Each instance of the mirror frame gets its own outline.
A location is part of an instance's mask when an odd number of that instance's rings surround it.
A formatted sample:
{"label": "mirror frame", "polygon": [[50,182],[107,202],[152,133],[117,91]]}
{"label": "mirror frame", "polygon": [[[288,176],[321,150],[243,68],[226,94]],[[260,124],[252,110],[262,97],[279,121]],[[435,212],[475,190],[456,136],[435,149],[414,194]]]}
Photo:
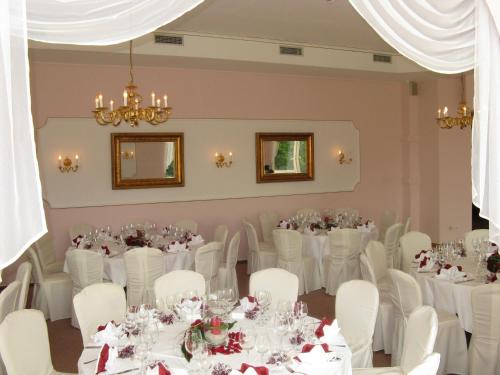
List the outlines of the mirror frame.
{"label": "mirror frame", "polygon": [[[111,153],[112,175],[112,190],[123,189],[151,188],[162,187],[177,187],[184,186],[184,133],[111,133]],[[159,178],[137,179],[121,179],[121,143],[127,143],[137,142],[175,142],[175,178]]]}
{"label": "mirror frame", "polygon": [[[314,180],[314,133],[291,133],[286,132],[282,133],[256,133],[256,183],[280,182],[303,181]],[[264,150],[264,141],[306,141],[307,149],[307,171],[304,173],[289,173],[265,174],[263,170]]]}

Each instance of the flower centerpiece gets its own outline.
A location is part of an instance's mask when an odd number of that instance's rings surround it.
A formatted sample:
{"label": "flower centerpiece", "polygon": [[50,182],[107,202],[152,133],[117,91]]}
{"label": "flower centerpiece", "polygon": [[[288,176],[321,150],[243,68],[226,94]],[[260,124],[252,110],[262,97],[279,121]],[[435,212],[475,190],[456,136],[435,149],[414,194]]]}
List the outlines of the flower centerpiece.
{"label": "flower centerpiece", "polygon": [[145,237],[145,231],[143,230],[138,230],[140,229],[136,230],[136,235],[130,235],[126,237],[125,242],[127,246],[137,247],[141,247],[145,246],[149,243],[148,242]]}
{"label": "flower centerpiece", "polygon": [[495,273],[500,272],[500,254],[498,250],[497,250],[489,256],[487,260],[487,268],[490,272]]}

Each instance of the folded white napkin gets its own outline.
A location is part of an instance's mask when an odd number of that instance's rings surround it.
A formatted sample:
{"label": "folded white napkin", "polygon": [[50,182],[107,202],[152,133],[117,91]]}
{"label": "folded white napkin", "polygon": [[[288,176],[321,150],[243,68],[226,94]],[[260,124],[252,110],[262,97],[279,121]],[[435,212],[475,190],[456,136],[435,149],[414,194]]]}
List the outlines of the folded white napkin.
{"label": "folded white napkin", "polygon": [[297,361],[294,363],[293,370],[298,373],[310,374],[319,375],[327,375],[331,374],[336,373],[335,368],[339,366],[339,364],[329,361],[336,355],[333,353],[327,353],[321,345],[316,345],[310,352],[306,353],[301,353],[297,356],[301,362]]}
{"label": "folded white napkin", "polygon": [[186,243],[180,243],[177,241],[176,240],[174,244],[169,244],[168,248],[168,252],[172,253],[176,253],[187,250],[187,246]]}
{"label": "folded white napkin", "polygon": [[255,302],[250,302],[248,298],[249,297],[245,297],[241,299],[240,300],[240,305],[242,309],[244,312],[252,310],[257,306],[257,303]]}
{"label": "folded white napkin", "polygon": [[313,229],[312,229],[308,226],[307,225],[304,229],[304,234],[309,235],[315,235],[318,233]]}
{"label": "folded white napkin", "polygon": [[181,303],[176,304],[177,311],[188,321],[193,321],[197,319],[201,319],[200,308],[201,310],[202,300],[194,301],[190,299],[185,299]]}
{"label": "folded white napkin", "polygon": [[429,257],[429,251],[425,251],[420,253],[418,258],[414,258],[413,262],[414,261],[416,263],[420,263],[425,257]]}
{"label": "folded white napkin", "polygon": [[346,343],[345,339],[341,333],[337,320],[334,320],[331,325],[325,325],[323,328],[324,335],[320,338],[320,343],[325,343],[329,345],[346,345]]}
{"label": "folded white napkin", "polygon": [[100,246],[101,250],[103,246],[106,246],[109,250],[110,254],[107,255],[111,257],[121,254],[124,250],[121,246],[115,243],[113,242],[115,241],[105,241],[101,244],[101,248]]}
{"label": "folded white napkin", "polygon": [[424,267],[423,265],[421,268],[420,264],[416,272],[432,272],[435,266],[435,261],[433,260],[428,256],[423,258],[427,258],[427,262]]}
{"label": "folded white napkin", "polygon": [[204,240],[202,236],[198,234],[191,237],[190,245],[199,245],[204,243]]}
{"label": "folded white napkin", "polygon": [[288,227],[288,223],[289,225],[288,221],[284,220],[280,220],[279,225],[280,228],[283,229],[287,229]]}
{"label": "folded white napkin", "polygon": [[105,329],[94,334],[94,342],[98,344],[103,344],[107,343],[109,344],[117,341],[121,339],[124,335],[121,324],[117,326],[112,322],[108,322],[105,327]]}
{"label": "folded white napkin", "polygon": [[452,266],[451,268],[447,269],[442,268],[439,275],[436,275],[436,278],[441,280],[445,280],[454,282],[456,281],[460,281],[466,278],[467,276],[466,272],[460,271],[458,270],[457,266]]}
{"label": "folded white napkin", "polygon": [[[131,369],[139,367],[139,362],[129,358],[123,359],[118,357],[118,347],[110,347],[109,350],[108,359],[105,366],[107,373],[117,373]],[[96,374],[97,372],[97,366],[96,368]]]}

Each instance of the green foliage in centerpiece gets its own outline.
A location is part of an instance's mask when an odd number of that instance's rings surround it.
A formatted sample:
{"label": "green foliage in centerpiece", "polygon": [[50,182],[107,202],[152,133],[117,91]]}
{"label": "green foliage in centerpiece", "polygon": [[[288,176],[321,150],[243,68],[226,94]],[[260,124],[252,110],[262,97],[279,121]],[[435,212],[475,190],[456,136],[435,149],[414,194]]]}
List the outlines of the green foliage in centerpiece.
{"label": "green foliage in centerpiece", "polygon": [[500,272],[500,255],[498,250],[488,257],[487,262],[487,268],[490,272],[495,273]]}

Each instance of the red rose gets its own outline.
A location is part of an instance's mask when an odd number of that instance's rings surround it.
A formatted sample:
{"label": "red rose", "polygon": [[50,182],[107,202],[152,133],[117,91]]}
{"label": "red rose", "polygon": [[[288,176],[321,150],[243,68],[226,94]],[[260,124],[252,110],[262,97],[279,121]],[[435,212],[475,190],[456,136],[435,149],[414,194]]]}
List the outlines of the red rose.
{"label": "red rose", "polygon": [[211,329],[211,333],[215,335],[217,335],[221,334],[221,329],[220,329],[222,321],[221,320],[219,317],[215,316],[216,317],[211,318],[210,324],[212,328]]}
{"label": "red rose", "polygon": [[427,259],[427,257],[423,257],[425,258],[420,262],[419,267],[420,268],[422,268],[426,266],[427,264],[428,257]]}

